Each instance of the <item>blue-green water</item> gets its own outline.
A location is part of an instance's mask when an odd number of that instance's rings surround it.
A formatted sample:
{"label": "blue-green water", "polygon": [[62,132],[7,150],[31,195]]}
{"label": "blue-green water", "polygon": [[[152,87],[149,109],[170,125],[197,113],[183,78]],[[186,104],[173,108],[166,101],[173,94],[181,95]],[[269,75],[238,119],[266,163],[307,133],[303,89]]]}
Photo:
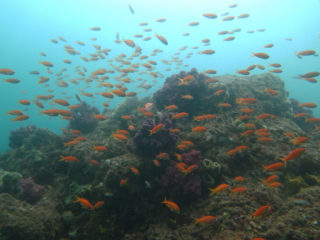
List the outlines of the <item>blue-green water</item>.
{"label": "blue-green water", "polygon": [[[88,70],[86,78],[95,70],[104,67],[108,70],[112,69],[108,61],[123,53],[129,56],[135,51],[123,43],[114,43],[118,31],[121,39],[133,39],[142,49],[142,55],[147,55],[149,60],[158,61],[154,71],[163,74],[163,78],[154,78],[148,74],[143,74],[145,68],[140,65],[139,72],[128,75],[134,82],[126,85],[130,91],[137,91],[140,97],[150,95],[161,86],[166,76],[195,67],[199,72],[210,69],[216,69],[219,75],[232,74],[253,64],[260,64],[266,66],[265,71],[255,70],[250,74],[266,72],[271,69],[268,63],[281,63],[283,72],[280,76],[285,82],[291,97],[303,102],[313,102],[319,105],[319,83],[314,84],[291,77],[311,71],[320,71],[320,57],[310,56],[299,59],[295,56],[295,52],[311,49],[320,52],[319,43],[320,2],[316,0],[280,0],[262,0],[258,1],[246,0],[231,1],[215,0],[181,1],[183,0],[125,1],[72,0],[66,1],[58,0],[52,1],[28,0],[2,0],[0,4],[1,44],[0,68],[11,68],[16,72],[13,77],[21,80],[20,84],[1,83],[0,88],[1,99],[0,103],[1,115],[0,121],[1,125],[0,152],[8,149],[8,138],[11,131],[22,126],[33,125],[61,133],[61,129],[67,125],[67,121],[38,114],[39,110],[33,102],[28,108],[19,104],[17,100],[24,99],[33,100],[37,95],[48,94],[49,89],[53,90],[54,98],[73,97],[67,100],[72,104],[76,104],[75,93],[81,94],[81,89],[94,94],[94,98],[81,97],[88,102],[95,105],[102,111],[105,99],[96,93],[103,92],[96,81],[86,84],[83,79],[79,85],[69,83],[69,79],[82,77],[74,70],[77,65],[85,66]],[[101,45],[102,48],[110,48],[111,52],[104,60],[85,62],[79,58],[96,52],[93,44]],[[8,110],[23,110],[31,118],[21,122],[11,122],[12,116],[4,115]],[[66,88],[57,87],[55,75],[63,68],[67,68],[66,74],[71,75],[65,79],[70,85]],[[242,31],[234,34],[235,40],[228,42],[222,40],[230,35],[221,36],[216,34],[223,30],[230,31],[239,27]],[[38,76],[29,74],[33,69],[41,72],[40,76],[50,77],[49,88],[38,84]],[[249,13],[249,18],[223,22],[221,15],[226,12],[233,16]],[[252,52],[267,52],[271,57],[267,60],[250,57]],[[148,91],[138,88],[140,78],[155,86]],[[73,56],[63,51],[66,44],[72,46],[82,54]],[[53,63],[52,74],[46,73],[46,69],[38,61],[49,61]],[[153,34],[163,35],[170,43],[165,47]],[[218,13],[218,19],[208,19],[202,16],[203,13]],[[55,44],[49,41],[62,35],[68,41]],[[132,36],[136,34],[153,37],[150,41],[143,41]],[[214,49],[216,53],[212,55],[201,55],[197,53],[206,49]],[[182,61],[181,67],[171,61],[172,57],[179,57]],[[210,46],[203,46],[201,40],[208,38],[212,41]],[[121,75],[117,71],[107,82],[118,83],[114,78]],[[136,57],[129,61],[140,64],[147,62]],[[201,25],[194,27],[186,26],[193,21],[199,21]],[[116,107],[119,102],[119,97],[110,102],[111,107]],[[154,49],[164,50],[155,56],[149,56]],[[88,30],[98,25],[103,30],[96,32]],[[167,22],[161,23],[154,21],[161,17],[167,18]],[[255,30],[265,28],[264,32],[247,33],[248,30]],[[275,47],[268,49],[262,47],[272,42]],[[162,63],[162,58],[172,62],[170,66]],[[72,65],[64,64],[63,59],[71,59]],[[54,108],[58,106],[45,103],[46,109]],[[227,7],[233,3],[239,4],[235,9]],[[135,14],[130,13],[128,3],[133,7]],[[146,28],[153,28],[151,33],[142,32]],[[87,45],[81,46],[74,41],[83,41]],[[185,51],[178,51],[182,46],[189,46]],[[320,115],[319,107],[314,110],[316,116]],[[142,22],[149,22],[148,26],[138,26]],[[181,35],[187,32],[191,33],[187,38]],[[189,59],[184,58],[189,53],[194,53]],[[45,52],[48,56],[42,57],[39,52]],[[11,78],[2,74],[1,79]],[[119,62],[112,61],[113,64],[119,66]],[[194,46],[199,46],[199,49],[190,49]],[[169,66],[172,71],[165,71]],[[292,41],[284,40],[292,37]],[[97,41],[91,41],[94,36]]]}

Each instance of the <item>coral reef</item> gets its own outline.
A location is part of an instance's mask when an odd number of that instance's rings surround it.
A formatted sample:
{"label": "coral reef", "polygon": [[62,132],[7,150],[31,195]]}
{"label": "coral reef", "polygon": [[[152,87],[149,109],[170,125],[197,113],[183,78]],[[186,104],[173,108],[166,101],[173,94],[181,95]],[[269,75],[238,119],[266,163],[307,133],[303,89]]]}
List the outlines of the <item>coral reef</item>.
{"label": "coral reef", "polygon": [[[203,111],[204,109],[201,103],[205,97],[208,90],[207,85],[204,81],[209,78],[203,74],[198,73],[196,69],[192,68],[190,72],[187,73],[183,71],[178,74],[173,75],[167,78],[162,88],[153,94],[153,101],[158,109],[163,109],[167,106],[173,104],[177,105],[180,112],[197,113]],[[181,80],[179,80],[191,75],[193,76],[193,80],[188,83],[187,85],[181,86]],[[184,99],[181,97],[185,95],[190,95],[194,98],[191,100]]]}
{"label": "coral reef", "polygon": [[84,133],[92,132],[96,127],[98,125],[98,121],[94,116],[95,114],[99,114],[99,112],[97,108],[91,106],[84,101],[81,101],[80,106],[76,108],[71,110],[73,119],[69,122],[69,128],[79,130]]}
{"label": "coral reef", "polygon": [[[170,132],[170,128],[174,128],[175,126],[173,122],[168,114],[164,113],[161,117],[157,116],[155,118],[146,120],[143,123],[140,129],[138,130],[133,139],[136,148],[140,154],[149,156],[151,157],[158,153],[163,152],[172,153],[174,149],[177,142],[177,135]],[[155,134],[151,135],[149,131],[158,124],[164,124],[164,127],[160,131]]]}
{"label": "coral reef", "polygon": [[16,148],[21,146],[26,138],[27,138],[33,133],[36,128],[35,126],[30,126],[26,127],[20,127],[19,129],[11,131],[9,139],[9,146],[12,148]]}
{"label": "coral reef", "polygon": [[166,168],[165,172],[161,178],[160,183],[159,192],[158,190],[158,195],[162,196],[166,196],[171,199],[175,199],[177,201],[185,201],[185,202],[193,200],[195,197],[199,197],[201,194],[201,179],[200,175],[201,167],[201,161],[202,159],[200,151],[192,150],[191,152],[182,154],[182,162],[186,163],[188,167],[196,163],[197,169],[190,174],[186,175],[178,170],[174,161]]}
{"label": "coral reef", "polygon": [[23,179],[25,178],[23,178],[19,179],[17,189],[18,187],[18,193],[19,197],[25,200],[30,203],[34,203],[40,199],[41,198],[44,191],[44,187],[34,183],[34,181],[31,177]]}
{"label": "coral reef", "polygon": [[23,201],[21,201],[6,193],[2,193],[0,196],[0,238],[4,240],[13,240],[22,239],[26,240],[39,239],[58,239],[59,233],[63,232],[63,227],[59,212],[57,210],[57,206],[56,199],[51,194],[47,194],[46,197],[35,205],[31,205]]}
{"label": "coral reef", "polygon": [[[134,97],[125,101],[115,109],[104,110],[105,121],[98,121],[92,116],[99,111],[80,100],[80,108],[73,111],[74,120],[70,122],[69,129],[81,130],[81,140],[70,146],[63,145],[79,136],[68,131],[61,136],[44,129],[19,129],[13,134],[11,140],[14,148],[0,156],[0,239],[114,239],[118,240],[141,239],[152,240],[173,239],[202,240],[217,239],[250,239],[254,238],[308,240],[319,238],[320,226],[319,222],[320,190],[319,132],[314,131],[316,123],[306,124],[294,117],[294,113],[303,112],[312,117],[312,112],[301,109],[299,103],[294,100],[290,102],[282,80],[270,73],[245,77],[227,75],[217,77],[215,81],[193,69],[167,78],[163,88],[156,92],[153,97],[140,100]],[[203,216],[216,216],[209,224],[194,224],[194,219]],[[256,209],[269,204],[272,209],[259,217],[254,216]],[[304,149],[303,154],[286,161],[286,156],[296,148]],[[175,210],[162,203],[164,197],[180,206],[180,214]],[[186,112],[190,115],[182,120],[171,117],[178,112]],[[278,180],[275,185],[268,184],[265,180],[272,175]],[[147,116],[137,109],[147,106],[151,114]],[[270,172],[267,167],[276,162],[281,167]],[[173,104],[179,106],[176,111],[169,111],[164,107]],[[120,132],[126,135],[124,139],[116,139],[113,134]],[[150,130],[160,124],[164,125],[155,133],[150,135]],[[221,184],[228,187],[223,191],[212,191]],[[179,147],[183,141],[189,142],[188,148]],[[71,161],[60,161],[62,156],[69,156]],[[166,158],[156,157],[159,153],[167,153]],[[194,126],[200,126],[203,131],[195,131]],[[98,151],[95,146],[107,147]],[[248,97],[252,103],[242,102]],[[186,168],[191,166],[192,171],[187,173]],[[181,97],[189,94],[189,100]],[[122,115],[131,115],[126,120]],[[296,142],[302,137],[305,142]],[[239,186],[244,192],[237,192]],[[212,118],[203,117],[210,114]]]}

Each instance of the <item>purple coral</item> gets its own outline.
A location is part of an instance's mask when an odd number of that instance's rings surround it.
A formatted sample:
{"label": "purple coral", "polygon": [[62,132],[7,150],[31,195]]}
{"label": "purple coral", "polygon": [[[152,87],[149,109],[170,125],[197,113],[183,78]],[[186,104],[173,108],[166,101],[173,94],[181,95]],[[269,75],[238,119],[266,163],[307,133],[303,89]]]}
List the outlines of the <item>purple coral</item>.
{"label": "purple coral", "polygon": [[192,150],[191,152],[182,154],[182,161],[188,165],[186,166],[190,166],[195,164],[199,167],[191,173],[186,175],[178,170],[176,166],[176,162],[171,162],[169,166],[167,167],[165,172],[160,181],[160,189],[157,195],[166,196],[171,199],[178,201],[187,200],[191,200],[201,195],[201,182],[200,171],[202,159],[200,151]]}
{"label": "purple coral", "polygon": [[70,121],[69,127],[72,129],[76,129],[82,131],[83,133],[87,133],[93,131],[97,125],[98,124],[98,120],[94,117],[95,114],[99,114],[99,112],[97,108],[96,107],[92,107],[85,102],[81,101],[80,107],[76,108],[72,110],[72,114],[73,120]]}
{"label": "purple coral", "polygon": [[36,127],[34,126],[29,126],[25,127],[20,127],[19,129],[11,131],[9,139],[9,146],[12,148],[17,148],[21,146],[26,138],[27,138],[35,131]]}
{"label": "purple coral", "polygon": [[[158,90],[153,96],[153,99],[156,105],[159,109],[163,109],[165,106],[173,104],[177,105],[179,107],[179,111],[184,111],[189,113],[196,113],[200,111],[201,106],[200,102],[203,97],[208,90],[207,85],[205,81],[207,77],[203,74],[199,74],[194,68],[189,72],[187,73],[183,71],[178,74],[173,75],[167,78],[162,89]],[[178,80],[184,78],[189,75],[192,75],[194,78],[188,85],[184,86],[178,84],[182,81]],[[191,95],[194,99],[187,102],[189,104],[186,104],[186,100],[180,97],[184,95]]]}
{"label": "purple coral", "polygon": [[[170,128],[174,128],[174,124],[168,114],[163,114],[163,118],[156,117],[153,119],[146,120],[143,124],[141,128],[136,134],[133,139],[137,150],[140,153],[151,157],[159,153],[164,151],[168,153],[174,152],[173,151],[177,142],[177,135],[169,131]],[[150,130],[155,126],[161,123],[165,126],[157,133],[150,136]]]}
{"label": "purple coral", "polygon": [[19,179],[18,184],[18,188],[19,192],[18,195],[23,199],[29,202],[29,203],[33,203],[39,200],[42,196],[43,190],[44,192],[44,187],[35,183],[31,176],[30,178],[23,178]]}

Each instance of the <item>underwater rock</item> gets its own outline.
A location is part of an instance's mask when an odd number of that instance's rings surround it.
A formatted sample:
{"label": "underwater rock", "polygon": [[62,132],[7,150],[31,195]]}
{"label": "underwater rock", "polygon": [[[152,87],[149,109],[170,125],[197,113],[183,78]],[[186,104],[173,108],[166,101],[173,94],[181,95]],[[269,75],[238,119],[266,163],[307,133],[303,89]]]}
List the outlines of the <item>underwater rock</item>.
{"label": "underwater rock", "polygon": [[4,192],[12,194],[16,194],[17,192],[17,186],[19,179],[23,178],[22,177],[22,175],[20,173],[16,172],[10,172],[0,169],[0,193],[4,193]]}
{"label": "underwater rock", "polygon": [[[142,155],[151,157],[162,152],[172,153],[175,148],[177,141],[177,135],[169,131],[170,128],[174,128],[174,124],[172,120],[168,114],[164,113],[161,117],[157,116],[155,118],[146,120],[143,122],[142,127],[138,130],[133,139],[135,145],[138,152]],[[158,124],[164,124],[164,127],[160,131],[155,134],[150,135],[149,129],[150,130]]]}
{"label": "underwater rock", "polygon": [[21,146],[26,138],[27,138],[33,133],[36,128],[35,126],[28,126],[26,127],[20,127],[19,129],[11,131],[10,133],[9,142],[9,146],[12,148],[16,148]]}
{"label": "underwater rock", "polygon": [[162,196],[166,196],[171,199],[184,201],[189,201],[193,200],[201,195],[201,179],[200,174],[202,157],[200,151],[192,150],[191,152],[182,154],[182,162],[186,163],[188,167],[196,163],[197,167],[198,168],[191,173],[186,175],[178,170],[175,162],[171,162],[171,164],[166,168],[165,172],[161,178],[159,184],[159,189],[156,195]]}
{"label": "underwater rock", "polygon": [[60,217],[61,218],[56,208],[56,203],[53,201],[52,196],[47,199],[42,201],[35,205],[31,205],[24,201],[20,201],[9,194],[5,193],[0,194],[0,238],[4,240],[14,240],[21,239],[25,240],[44,239],[58,239],[58,237],[61,233],[63,228]]}
{"label": "underwater rock", "polygon": [[36,184],[32,178],[33,177],[28,177],[30,178],[24,178],[26,179],[21,178],[18,183],[18,191],[19,189],[18,195],[20,198],[25,200],[30,203],[34,203],[40,199],[41,198],[44,191],[44,187],[37,184]]}
{"label": "underwater rock", "polygon": [[[204,110],[202,103],[208,91],[207,85],[205,81],[208,77],[203,74],[196,72],[198,71],[194,68],[189,72],[182,71],[178,74],[175,74],[167,78],[162,88],[153,94],[153,101],[157,107],[157,108],[162,110],[166,106],[174,104],[178,106],[178,112],[186,112],[190,114],[199,112]],[[191,75],[192,74],[193,78],[187,85],[179,85],[183,81],[179,80]],[[194,99],[184,99],[181,97],[185,95],[191,95]]]}
{"label": "underwater rock", "polygon": [[14,172],[18,172],[24,176],[32,176],[37,182],[44,183],[49,183],[54,179],[54,175],[64,170],[59,168],[61,165],[58,160],[60,160],[62,154],[63,146],[63,142],[61,137],[55,134],[48,130],[44,129],[35,129],[29,137],[24,140],[23,145],[19,147],[7,152],[0,156],[0,167],[7,171]]}
{"label": "underwater rock", "polygon": [[94,117],[95,114],[99,114],[99,110],[95,107],[90,106],[90,105],[83,101],[82,100],[79,107],[71,110],[73,119],[69,122],[69,128],[72,129],[79,130],[84,133],[88,133],[93,131],[96,127],[99,121],[95,118]]}

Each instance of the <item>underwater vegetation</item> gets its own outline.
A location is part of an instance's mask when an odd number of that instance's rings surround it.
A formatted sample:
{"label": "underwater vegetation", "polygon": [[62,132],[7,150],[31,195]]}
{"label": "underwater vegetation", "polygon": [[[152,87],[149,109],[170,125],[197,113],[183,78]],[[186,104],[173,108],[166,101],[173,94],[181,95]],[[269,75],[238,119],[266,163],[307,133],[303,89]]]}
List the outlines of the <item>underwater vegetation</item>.
{"label": "underwater vegetation", "polygon": [[[193,69],[189,72],[181,72],[167,78],[162,89],[156,92],[152,98],[126,100],[115,109],[102,113],[103,119],[95,121],[90,117],[100,113],[82,100],[79,109],[62,135],[57,135],[47,130],[34,127],[21,128],[11,132],[12,149],[0,156],[0,209],[0,233],[1,239],[148,239],[266,239],[319,239],[320,225],[319,221],[320,193],[319,131],[317,122],[304,123],[296,120],[298,112],[305,113],[305,119],[312,118],[312,111],[297,107],[296,100],[288,100],[288,95],[280,78],[269,73],[242,77],[230,75],[218,76],[214,82],[207,81],[210,77]],[[196,104],[185,104],[179,96],[188,94],[191,88],[194,99],[185,101],[196,101]]]}

